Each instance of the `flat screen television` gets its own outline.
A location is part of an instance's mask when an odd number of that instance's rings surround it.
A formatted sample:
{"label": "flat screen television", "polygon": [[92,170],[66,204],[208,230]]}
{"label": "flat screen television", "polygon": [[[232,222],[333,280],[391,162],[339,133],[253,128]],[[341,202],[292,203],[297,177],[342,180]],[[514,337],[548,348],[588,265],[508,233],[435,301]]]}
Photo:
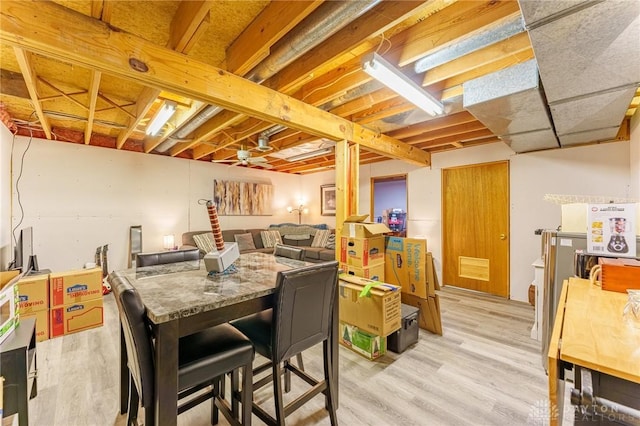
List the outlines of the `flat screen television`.
{"label": "flat screen television", "polygon": [[32,270],[37,271],[38,267],[33,252],[33,231],[32,227],[26,227],[21,230],[19,239],[15,248],[15,258],[14,269],[21,269],[22,272],[26,273]]}

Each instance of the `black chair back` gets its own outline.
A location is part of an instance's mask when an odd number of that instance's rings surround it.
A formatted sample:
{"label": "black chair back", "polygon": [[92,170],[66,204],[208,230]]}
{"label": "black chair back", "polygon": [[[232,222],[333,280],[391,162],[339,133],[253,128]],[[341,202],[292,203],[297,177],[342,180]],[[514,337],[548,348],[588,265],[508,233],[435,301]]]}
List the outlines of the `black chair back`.
{"label": "black chair back", "polygon": [[136,267],[141,267],[188,261],[200,261],[200,251],[197,247],[193,249],[177,250],[160,252],[146,253],[140,253],[136,255]]}
{"label": "black chair back", "polygon": [[118,278],[115,284],[114,291],[121,320],[128,360],[128,366],[144,407],[153,407],[154,391],[154,364],[153,345],[150,327],[146,319],[146,309],[138,293],[132,285]]}
{"label": "black chair back", "polygon": [[305,256],[305,250],[302,248],[285,245],[279,244],[274,245],[274,256],[284,257],[296,260],[304,260]]}
{"label": "black chair back", "polygon": [[278,273],[276,285],[277,289],[276,298],[273,313],[273,331],[272,335],[273,361],[278,362],[288,359],[306,349],[328,339],[331,327],[331,321],[337,285],[338,267],[338,261],[333,261],[286,271]]}

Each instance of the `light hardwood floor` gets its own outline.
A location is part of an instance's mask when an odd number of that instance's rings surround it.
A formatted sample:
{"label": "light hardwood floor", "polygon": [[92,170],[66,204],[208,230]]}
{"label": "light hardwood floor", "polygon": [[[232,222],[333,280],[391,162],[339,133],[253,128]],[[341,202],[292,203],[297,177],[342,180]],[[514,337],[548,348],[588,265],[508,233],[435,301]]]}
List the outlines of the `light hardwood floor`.
{"label": "light hardwood floor", "polygon": [[[502,425],[545,424],[544,414],[547,394],[547,378],[541,365],[540,344],[529,337],[534,313],[530,305],[445,286],[440,294],[444,336],[437,336],[420,329],[419,342],[401,354],[390,353],[375,361],[369,361],[340,346],[340,406],[337,412],[340,425]],[[30,425],[125,425],[125,416],[118,415],[118,330],[117,311],[113,295],[105,297],[104,327],[42,342],[38,346],[39,388],[37,397],[30,402]],[[317,397],[287,419],[287,425],[329,425],[322,397]],[[209,404],[205,403],[179,416],[180,425],[209,425]],[[305,353],[305,368],[313,374],[321,371],[320,347]],[[271,409],[270,386],[255,393],[256,400]],[[294,378],[294,389],[288,396],[298,396],[307,386]],[[255,416],[254,424],[262,424]],[[16,415],[10,423],[17,424]]]}

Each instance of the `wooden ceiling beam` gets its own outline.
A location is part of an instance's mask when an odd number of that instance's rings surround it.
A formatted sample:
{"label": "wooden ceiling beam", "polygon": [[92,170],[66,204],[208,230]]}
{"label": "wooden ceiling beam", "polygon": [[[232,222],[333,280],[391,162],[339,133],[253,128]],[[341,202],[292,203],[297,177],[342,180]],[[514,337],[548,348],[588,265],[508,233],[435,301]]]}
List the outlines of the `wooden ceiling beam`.
{"label": "wooden ceiling beam", "polygon": [[463,73],[482,66],[524,51],[531,49],[529,37],[527,32],[523,32],[500,42],[495,43],[484,48],[468,54],[439,66],[433,68],[425,72],[422,85],[427,86]]}
{"label": "wooden ceiling beam", "polygon": [[[192,48],[196,41],[203,33],[208,21],[208,14],[211,7],[211,1],[186,1],[181,3],[171,23],[171,32],[167,46],[170,48],[175,47],[179,53],[187,53]],[[137,128],[141,121],[145,119],[148,113],[161,91],[157,88],[145,87],[142,92],[138,97],[135,108],[135,117],[128,121],[127,128],[121,131],[117,138],[117,148],[120,150],[128,138]],[[165,140],[165,138],[150,138],[145,141],[145,150],[152,150]],[[189,117],[184,117],[185,122]]]}
{"label": "wooden ceiling beam", "polygon": [[109,0],[91,0],[91,17],[104,21],[102,22],[110,23],[113,9],[113,1]]}
{"label": "wooden ceiling beam", "polygon": [[243,116],[239,115],[232,111],[224,110],[219,113],[199,127],[189,136],[194,139],[188,142],[181,142],[173,146],[170,150],[170,155],[175,156],[190,148],[200,144],[204,141],[211,138],[217,133],[244,118]]}
{"label": "wooden ceiling beam", "polygon": [[323,2],[320,0],[302,1],[288,2],[278,1],[270,2],[251,23],[226,50],[226,56],[227,70],[237,75],[244,75],[270,54],[271,47],[287,33],[318,7]]}
{"label": "wooden ceiling beam", "polygon": [[[428,2],[420,1],[400,1],[384,1],[365,13],[319,45],[303,54],[299,58],[263,83],[267,87],[283,92],[288,93],[298,87],[305,81],[327,71],[335,66],[333,60],[352,51],[368,40],[378,37],[425,7]],[[367,50],[372,45],[367,44]]]}
{"label": "wooden ceiling beam", "polygon": [[459,125],[477,120],[473,115],[466,111],[463,111],[458,113],[442,117],[435,118],[431,120],[411,125],[402,129],[389,132],[389,135],[395,138],[403,140],[410,137],[445,128]]}
{"label": "wooden ceiling beam", "polygon": [[98,71],[93,71],[92,73],[91,80],[89,86],[89,101],[87,118],[87,122],[85,127],[84,140],[85,144],[89,144],[91,140],[92,131],[95,117],[97,98],[101,79],[101,73]]}
{"label": "wooden ceiling beam", "polygon": [[14,52],[30,97],[34,110],[47,139],[52,139],[51,127],[49,122],[43,111],[41,103],[38,97],[37,82],[37,75],[34,68],[32,60],[32,54],[18,47],[14,47]]}
{"label": "wooden ceiling beam", "polygon": [[490,0],[486,1],[463,1],[455,2],[410,28],[391,38],[393,48],[384,57],[391,62],[403,67],[423,57],[429,52],[448,45],[456,40],[495,22],[500,19],[520,13],[517,1],[511,0]]}
{"label": "wooden ceiling beam", "polygon": [[485,125],[478,121],[472,121],[470,122],[427,132],[419,135],[404,139],[403,141],[410,144],[421,144],[429,141],[436,140],[451,136],[462,135],[472,131],[487,129]]}
{"label": "wooden ceiling beam", "polygon": [[415,145],[423,149],[437,147],[442,145],[446,145],[459,142],[464,143],[468,142],[472,140],[477,139],[491,137],[495,137],[490,130],[486,129],[475,130],[467,132],[460,132],[453,135],[434,139],[424,142]]}
{"label": "wooden ceiling beam", "polygon": [[[309,105],[305,103],[212,66],[205,64],[122,31],[116,31],[103,23],[71,11],[55,3],[43,3],[34,9],[28,2],[4,0],[0,5],[0,39],[4,42],[64,61],[77,64],[156,88],[162,88],[180,95],[223,107],[238,112],[335,140],[349,140],[387,156],[423,166],[430,166],[430,155],[421,150]],[[136,46],[134,58],[131,49],[132,45]],[[64,27],[58,24],[65,21]]]}
{"label": "wooden ceiling beam", "polygon": [[371,107],[371,106],[397,97],[397,93],[385,87],[385,88],[376,91],[365,95],[329,110],[332,113],[340,116],[347,117],[365,110]]}

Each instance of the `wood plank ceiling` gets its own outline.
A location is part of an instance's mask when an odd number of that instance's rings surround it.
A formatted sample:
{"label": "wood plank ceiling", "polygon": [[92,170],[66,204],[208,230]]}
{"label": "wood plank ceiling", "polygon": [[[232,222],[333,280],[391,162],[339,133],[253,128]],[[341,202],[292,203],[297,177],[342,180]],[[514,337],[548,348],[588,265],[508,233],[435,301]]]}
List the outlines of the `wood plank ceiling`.
{"label": "wood plank ceiling", "polygon": [[[335,162],[333,150],[315,158],[291,161],[290,156],[332,146],[333,141],[346,139],[363,147],[359,163],[366,164],[393,158],[429,166],[431,153],[500,141],[490,130],[462,108],[462,83],[535,57],[526,31],[456,58],[421,73],[414,72],[415,61],[520,15],[519,3],[512,1],[323,1],[138,1],[108,0],[40,2],[3,0],[0,4],[1,75],[0,86],[0,117],[15,132],[55,140],[203,161],[217,161],[244,167],[259,167],[281,172],[303,174],[331,169]],[[433,118],[374,80],[361,69],[362,56],[375,51],[445,104],[445,113]],[[157,137],[145,135],[146,126],[165,102],[174,102],[178,110]],[[238,149],[249,150],[251,158],[247,164],[237,164]],[[626,115],[632,115],[639,101],[637,95]]]}

